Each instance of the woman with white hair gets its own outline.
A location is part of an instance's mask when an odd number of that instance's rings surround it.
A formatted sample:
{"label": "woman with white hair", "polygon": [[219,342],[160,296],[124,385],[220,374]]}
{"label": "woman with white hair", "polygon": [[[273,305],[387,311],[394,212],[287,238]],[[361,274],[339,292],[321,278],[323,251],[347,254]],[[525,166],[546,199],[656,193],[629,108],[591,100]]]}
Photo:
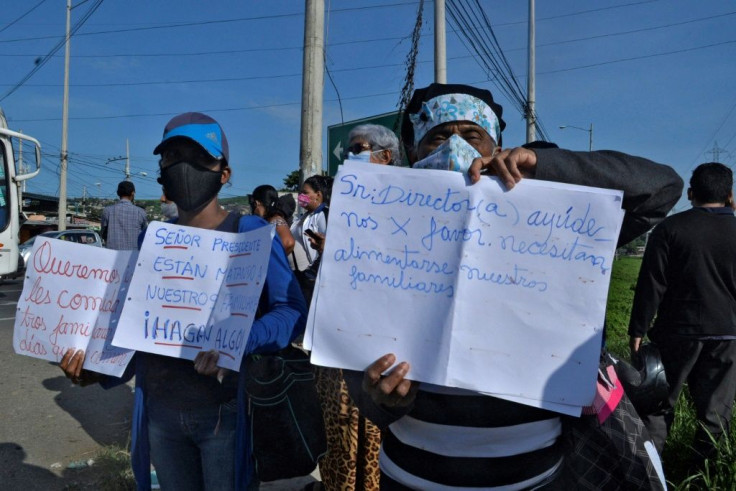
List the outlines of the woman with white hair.
{"label": "woman with white hair", "polygon": [[[337,490],[346,491],[379,489],[380,473],[378,463],[381,435],[380,429],[362,415],[348,393],[342,370],[334,368],[317,367],[315,371],[317,378],[317,386],[321,401],[327,434],[328,452],[321,460],[319,465],[323,488],[328,491]],[[344,157],[349,160],[356,160],[385,165],[400,165],[399,141],[395,133],[388,128],[373,124],[365,124],[354,127],[349,134],[349,143]],[[324,235],[320,235],[317,240],[311,239],[310,244],[320,252],[324,244]]]}
{"label": "woman with white hair", "polygon": [[347,160],[362,160],[368,162],[386,165],[401,165],[401,157],[399,149],[399,140],[395,133],[388,128],[380,125],[370,124],[363,124],[352,129],[349,134],[349,143],[345,152]]}

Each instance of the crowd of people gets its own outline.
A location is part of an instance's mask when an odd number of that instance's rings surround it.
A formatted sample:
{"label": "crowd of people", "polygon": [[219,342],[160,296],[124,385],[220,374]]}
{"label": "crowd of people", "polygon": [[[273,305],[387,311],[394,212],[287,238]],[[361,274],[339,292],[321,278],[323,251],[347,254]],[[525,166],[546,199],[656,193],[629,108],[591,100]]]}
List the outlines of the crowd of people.
{"label": "crowd of people", "polygon": [[[655,227],[643,262],[629,327],[633,358],[657,314],[649,337],[659,346],[670,387],[667,402],[656,414],[629,415],[644,424],[643,441],[651,438],[660,453],[684,382],[689,382],[699,418],[716,438],[728,429],[736,385],[734,371],[736,352],[736,267],[736,244],[731,171],[718,163],[697,167],[687,190],[694,209],[665,219],[682,194],[683,180],[668,166],[616,151],[576,152],[542,144],[503,149],[504,111],[489,91],[466,85],[435,84],[416,90],[403,115],[400,139],[411,167],[463,172],[475,184],[484,175],[496,176],[510,192],[522,178],[623,190],[624,219],[617,245],[624,245]],[[471,391],[412,381],[410,364],[386,352],[362,372],[314,367],[329,449],[319,463],[321,487],[328,490],[423,489],[598,489],[602,482],[580,482],[567,470],[571,454],[565,438],[566,418],[554,412]],[[226,135],[216,120],[199,113],[185,113],[170,120],[154,153],[159,155],[163,202],[176,204],[168,213],[174,223],[218,231],[247,231],[270,224],[275,230],[264,292],[245,352],[268,353],[300,342],[328,234],[332,179],[318,174],[304,179],[296,200],[268,185],[258,186],[249,197],[252,217],[228,213],[218,203],[217,194],[233,173]],[[242,390],[243,374],[219,369],[217,352],[201,352],[193,362],[138,352],[121,380],[83,371],[84,351],[68,351],[60,366],[75,383],[119,384],[135,376],[136,391],[131,460],[139,489],[150,489],[150,465],[155,467],[162,489],[257,489],[259,478],[248,445],[247,399]],[[402,165],[400,140],[390,129],[375,125],[359,125],[350,132],[345,158],[381,165]],[[697,435],[696,454],[706,457],[713,452],[706,433]],[[665,488],[662,479],[640,488]],[[633,489],[621,481],[616,489]],[[656,453],[649,452],[647,459],[658,460]]]}

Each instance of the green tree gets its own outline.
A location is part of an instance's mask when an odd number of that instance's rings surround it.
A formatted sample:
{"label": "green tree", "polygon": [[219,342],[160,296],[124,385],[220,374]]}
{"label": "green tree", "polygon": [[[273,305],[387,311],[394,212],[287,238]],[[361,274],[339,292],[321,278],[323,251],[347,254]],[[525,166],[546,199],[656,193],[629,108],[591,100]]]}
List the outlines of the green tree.
{"label": "green tree", "polygon": [[283,180],[284,186],[283,190],[294,192],[298,191],[300,182],[299,181],[299,170],[295,170],[288,174]]}

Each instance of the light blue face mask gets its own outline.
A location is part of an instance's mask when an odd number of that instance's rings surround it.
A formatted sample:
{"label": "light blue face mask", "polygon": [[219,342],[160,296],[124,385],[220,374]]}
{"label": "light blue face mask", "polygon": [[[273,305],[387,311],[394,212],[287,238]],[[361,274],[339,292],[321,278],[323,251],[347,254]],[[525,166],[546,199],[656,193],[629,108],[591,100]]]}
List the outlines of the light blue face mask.
{"label": "light blue face mask", "polygon": [[352,152],[348,152],[348,155],[347,159],[350,160],[354,160],[366,162],[370,162],[370,159],[373,152],[369,150],[365,150],[357,154],[355,154]]}
{"label": "light blue face mask", "polygon": [[448,170],[466,173],[471,165],[474,159],[481,157],[480,153],[460,136],[453,134],[444,142],[432,151],[428,156],[414,164],[413,168]]}

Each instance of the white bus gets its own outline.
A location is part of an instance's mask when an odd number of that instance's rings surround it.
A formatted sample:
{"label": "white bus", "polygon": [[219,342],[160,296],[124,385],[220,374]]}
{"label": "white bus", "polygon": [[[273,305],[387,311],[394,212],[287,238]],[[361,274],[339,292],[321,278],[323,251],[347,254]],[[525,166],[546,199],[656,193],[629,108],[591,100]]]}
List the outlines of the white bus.
{"label": "white bus", "polygon": [[[7,122],[2,109],[0,109],[0,272],[0,276],[11,275],[18,269],[20,216],[21,215],[20,188],[23,181],[34,177],[40,172],[41,158],[40,143],[35,139],[26,135],[8,129]],[[33,168],[33,161],[35,157],[35,170],[24,174],[23,169],[18,169],[14,149],[14,144],[23,156],[23,161],[30,161],[31,165],[22,168]]]}

